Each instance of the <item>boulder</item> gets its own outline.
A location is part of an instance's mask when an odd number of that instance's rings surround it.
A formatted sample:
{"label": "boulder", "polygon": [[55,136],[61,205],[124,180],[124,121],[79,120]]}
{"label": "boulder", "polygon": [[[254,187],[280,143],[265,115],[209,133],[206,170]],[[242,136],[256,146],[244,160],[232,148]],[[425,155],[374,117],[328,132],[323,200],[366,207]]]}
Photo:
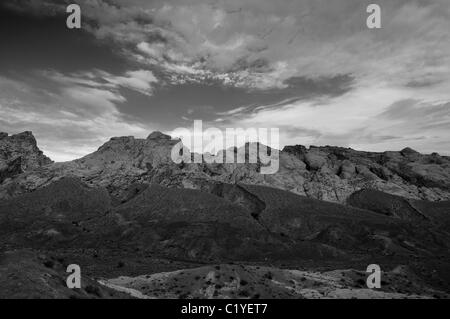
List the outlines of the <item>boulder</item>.
{"label": "boulder", "polygon": [[310,170],[317,170],[319,169],[326,164],[326,158],[320,155],[312,153],[309,153],[305,155],[305,162]]}

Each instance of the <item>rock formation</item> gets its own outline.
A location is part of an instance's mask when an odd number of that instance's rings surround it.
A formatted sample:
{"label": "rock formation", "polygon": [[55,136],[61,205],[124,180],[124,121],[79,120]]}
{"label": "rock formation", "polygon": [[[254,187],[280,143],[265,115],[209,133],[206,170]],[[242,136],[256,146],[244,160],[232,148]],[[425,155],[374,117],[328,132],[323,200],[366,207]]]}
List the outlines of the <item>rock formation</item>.
{"label": "rock formation", "polygon": [[7,179],[13,178],[18,175],[27,171],[30,171],[52,163],[52,161],[42,153],[37,146],[37,142],[31,132],[25,132],[10,136],[6,133],[0,132],[0,184]]}
{"label": "rock formation", "polygon": [[[409,148],[396,152],[372,153],[343,148],[290,146],[280,152],[280,170],[274,175],[260,175],[261,164],[206,164],[174,163],[171,158],[172,147],[180,141],[156,131],[143,140],[130,137],[112,138],[95,152],[77,160],[63,163],[52,163],[39,150],[30,132],[10,137],[6,134],[0,134],[5,176],[0,184],[0,278],[6,278],[0,286],[0,296],[35,296],[40,293],[47,298],[97,297],[102,298],[114,297],[109,290],[92,281],[75,295],[66,289],[61,279],[64,263],[58,260],[79,264],[87,278],[119,278],[100,282],[108,287],[139,297],[211,297],[264,297],[389,297],[448,297],[450,283],[448,279],[450,239],[449,197],[449,158],[437,154],[423,155]],[[385,272],[383,290],[373,296],[359,274],[375,261]],[[53,279],[46,283],[36,279],[28,285],[23,284],[27,278],[39,278],[41,272]],[[221,278],[208,278],[214,264],[221,264],[224,271],[216,271]],[[272,285],[274,278],[284,287],[265,290],[259,283]],[[158,281],[161,272],[174,271],[163,281]],[[397,271],[401,265],[408,265],[407,276]],[[18,271],[18,281],[8,279],[11,274]],[[178,287],[177,281],[187,283],[185,290]],[[233,265],[241,262],[251,266],[243,268]],[[319,287],[315,278],[327,280]],[[239,277],[239,285],[234,285],[234,277]],[[230,273],[239,275],[228,279]],[[49,257],[39,257],[41,252]]]}
{"label": "rock formation", "polygon": [[409,148],[396,152],[377,153],[356,151],[352,149],[326,146],[322,147],[286,146],[280,153],[280,169],[276,174],[266,175],[259,174],[260,164],[175,164],[171,158],[171,149],[180,141],[158,132],[151,133],[147,139],[136,139],[132,137],[113,138],[93,153],[71,162],[50,164],[50,160],[37,149],[35,141],[31,134],[26,132],[12,137],[3,137],[0,141],[3,153],[0,163],[4,167],[0,171],[3,177],[0,187],[0,198],[7,198],[37,189],[63,177],[78,177],[89,185],[107,188],[112,196],[119,199],[134,183],[154,183],[169,187],[187,188],[208,190],[211,183],[240,183],[270,186],[313,198],[328,201],[344,203],[351,194],[362,189],[375,189],[383,192],[408,198],[435,201],[450,199],[450,158],[439,154],[423,155]]}

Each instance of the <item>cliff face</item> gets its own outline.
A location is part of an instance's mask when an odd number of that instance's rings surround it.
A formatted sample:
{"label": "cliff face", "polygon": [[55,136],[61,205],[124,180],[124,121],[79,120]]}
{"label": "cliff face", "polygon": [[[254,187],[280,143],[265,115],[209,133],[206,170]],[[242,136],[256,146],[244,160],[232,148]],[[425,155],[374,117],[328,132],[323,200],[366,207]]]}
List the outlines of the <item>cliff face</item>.
{"label": "cliff face", "polygon": [[395,152],[391,151],[379,153],[356,151],[348,148],[332,147],[311,147],[307,149],[302,146],[289,146],[284,149],[285,153],[292,155],[306,164],[306,171],[303,175],[308,179],[303,185],[305,194],[311,197],[331,201],[344,202],[350,194],[361,189],[371,188],[395,195],[416,199],[422,199],[434,201],[450,199],[450,158],[438,154],[424,155],[408,148]]}
{"label": "cliff face", "polygon": [[25,132],[10,136],[6,133],[0,132],[0,183],[4,182],[7,179],[13,178],[18,175],[52,163],[50,159],[44,155],[42,151],[37,146],[36,140],[31,132]]}
{"label": "cliff face", "polygon": [[72,162],[52,164],[36,147],[36,142],[30,133],[24,133],[14,136],[2,138],[0,144],[4,153],[3,162],[8,164],[0,188],[0,198],[13,197],[24,192],[32,191],[64,177],[70,176],[79,178],[91,186],[104,187],[118,200],[136,183],[153,183],[168,187],[189,188],[211,192],[216,184],[225,183],[233,184],[238,183],[269,186],[313,198],[327,201],[344,203],[351,194],[362,189],[373,189],[408,198],[436,201],[450,199],[450,158],[436,154],[423,155],[409,148],[396,152],[377,153],[356,151],[352,149],[326,146],[322,147],[287,146],[280,153],[280,168],[276,174],[264,175],[259,173],[260,164],[175,164],[171,159],[171,149],[179,141],[155,131],[146,139],[136,139],[132,137],[113,138],[102,146],[95,152]]}

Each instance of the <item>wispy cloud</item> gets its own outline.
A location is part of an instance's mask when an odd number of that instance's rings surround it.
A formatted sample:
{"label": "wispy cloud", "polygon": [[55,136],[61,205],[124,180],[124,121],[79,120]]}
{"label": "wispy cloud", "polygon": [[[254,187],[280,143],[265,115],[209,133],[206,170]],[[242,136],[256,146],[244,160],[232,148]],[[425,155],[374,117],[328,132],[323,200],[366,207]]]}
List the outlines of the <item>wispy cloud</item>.
{"label": "wispy cloud", "polygon": [[275,7],[271,1],[219,1],[213,4],[194,0],[181,3],[174,1],[156,2],[137,1],[131,2],[117,1],[122,6],[116,6],[100,1],[86,3],[90,18],[100,22],[99,26],[90,28],[99,37],[111,37],[117,41],[134,44],[129,56],[151,64],[162,66],[170,73],[179,74],[181,79],[201,77],[223,78],[224,82],[258,88],[280,87],[288,79],[296,76],[315,77],[323,75],[349,74],[405,84],[424,75],[448,80],[448,74],[442,66],[448,64],[449,35],[446,30],[450,28],[448,2],[442,0],[426,3],[418,1],[380,1],[383,11],[383,29],[374,32],[365,28],[365,7],[369,2],[353,0],[337,0],[331,5],[326,1],[279,1]]}
{"label": "wispy cloud", "polygon": [[[16,133],[27,130],[32,130],[37,137],[40,145],[51,158],[58,161],[68,160],[83,156],[93,151],[99,146],[117,133],[142,137],[146,136],[151,127],[124,120],[121,114],[117,109],[117,103],[125,103],[125,98],[117,92],[110,90],[110,86],[103,87],[97,82],[83,81],[72,78],[66,78],[67,82],[62,81],[52,90],[43,91],[30,86],[23,82],[0,77],[0,125],[5,132]],[[60,81],[65,77],[57,77]],[[85,86],[86,82],[90,86]]]}
{"label": "wispy cloud", "polygon": [[102,88],[108,90],[113,90],[117,91],[121,88],[127,88],[146,95],[151,95],[153,91],[153,85],[159,82],[158,80],[150,70],[133,70],[127,71],[122,75],[113,75],[105,71],[99,70],[95,70],[84,72],[80,72],[67,75],[53,71],[48,71],[42,72],[42,74],[52,80],[56,81],[61,84],[71,85],[71,84],[84,86],[94,88]]}
{"label": "wispy cloud", "polygon": [[[366,7],[371,1],[351,0],[256,0],[187,0],[182,2],[175,0],[79,0],[83,14],[83,29],[78,33],[56,32],[54,27],[65,14],[63,3],[53,0],[37,1],[18,0],[7,3],[10,9],[40,17],[45,22],[52,17],[47,29],[37,34],[43,40],[27,48],[28,32],[21,32],[21,38],[0,51],[3,78],[0,89],[4,123],[18,123],[20,114],[45,119],[75,121],[73,128],[80,127],[85,119],[96,120],[101,128],[105,120],[111,121],[117,130],[110,135],[124,135],[134,131],[139,135],[144,127],[160,124],[159,129],[171,129],[199,117],[214,125],[280,127],[282,135],[282,144],[334,144],[374,150],[399,149],[408,145],[422,151],[448,152],[450,136],[447,118],[450,98],[450,3],[446,0],[379,0],[382,10],[382,30],[366,29]],[[25,65],[27,72],[38,69],[37,75],[17,77],[6,73]],[[44,31],[49,32],[59,40],[53,45],[43,37]],[[26,18],[29,30],[40,29],[34,18]],[[78,40],[87,45],[81,49],[73,44]],[[33,52],[32,60],[23,52]],[[106,136],[99,131],[95,131],[95,136]],[[29,117],[26,124],[34,125]]]}

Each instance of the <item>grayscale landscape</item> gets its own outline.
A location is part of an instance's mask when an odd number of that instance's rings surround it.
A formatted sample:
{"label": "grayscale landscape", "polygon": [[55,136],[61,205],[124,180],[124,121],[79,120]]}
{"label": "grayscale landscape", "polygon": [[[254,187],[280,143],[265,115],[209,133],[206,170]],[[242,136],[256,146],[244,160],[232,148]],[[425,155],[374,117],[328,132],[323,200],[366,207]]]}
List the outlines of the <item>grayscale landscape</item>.
{"label": "grayscale landscape", "polygon": [[[280,171],[273,175],[261,175],[254,164],[175,164],[170,161],[170,153],[175,141],[163,133],[153,132],[147,139],[113,138],[92,154],[70,162],[54,163],[41,153],[30,131],[15,135],[2,134],[0,139],[1,161],[0,211],[1,243],[1,297],[118,297],[112,292],[143,298],[387,298],[447,298],[449,293],[450,193],[450,158],[436,154],[423,155],[409,148],[396,152],[370,153],[335,147],[286,147],[280,154]],[[65,286],[65,267],[75,261],[83,268],[83,292],[73,292]],[[365,268],[374,262],[383,268],[382,289],[367,289]]]}
{"label": "grayscale landscape", "polygon": [[0,299],[450,299],[450,0],[80,0],[1,0],[0,6]]}

